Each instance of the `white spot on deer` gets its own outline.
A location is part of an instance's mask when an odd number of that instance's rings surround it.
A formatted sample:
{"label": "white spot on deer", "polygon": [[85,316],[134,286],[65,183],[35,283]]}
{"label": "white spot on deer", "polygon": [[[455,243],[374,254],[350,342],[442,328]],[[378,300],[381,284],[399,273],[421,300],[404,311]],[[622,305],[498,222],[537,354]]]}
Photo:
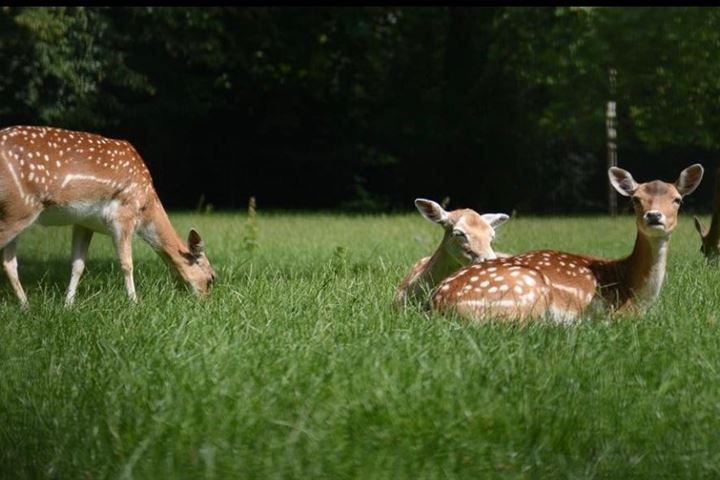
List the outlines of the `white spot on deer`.
{"label": "white spot on deer", "polygon": [[500,276],[498,276],[493,279],[497,282],[500,282],[504,280],[504,277]]}
{"label": "white spot on deer", "polygon": [[[6,164],[15,184],[19,194],[24,198],[25,198],[25,193],[23,188],[22,185],[17,177],[16,173],[11,163],[7,162],[6,163]],[[22,171],[21,173],[21,179],[22,177]],[[4,157],[4,152],[3,155]]]}
{"label": "white spot on deer", "polygon": [[499,291],[504,292],[508,290],[509,290],[509,286],[505,284],[504,284],[499,287]]}
{"label": "white spot on deer", "polygon": [[472,276],[470,279],[471,282],[475,282],[479,280],[479,277],[477,276]]}
{"label": "white spot on deer", "polygon": [[61,187],[65,187],[70,181],[77,180],[88,180],[97,182],[107,184],[111,183],[111,180],[96,177],[92,175],[74,174],[69,174],[64,177],[63,183],[62,181]]}
{"label": "white spot on deer", "polygon": [[485,288],[489,285],[489,281],[486,280],[486,281],[481,282],[479,285],[480,287]]}
{"label": "white spot on deer", "polygon": [[515,285],[513,289],[515,293],[520,294],[524,293],[523,292],[523,290],[519,285]]}
{"label": "white spot on deer", "polygon": [[441,289],[443,291],[447,291],[450,287],[450,286],[446,284],[447,285],[442,286]]}
{"label": "white spot on deer", "polygon": [[519,271],[514,271],[510,273],[510,276],[512,277],[516,277],[521,274],[520,273]]}
{"label": "white spot on deer", "polygon": [[497,291],[497,287],[492,287],[488,289],[488,292],[491,293],[495,293]]}

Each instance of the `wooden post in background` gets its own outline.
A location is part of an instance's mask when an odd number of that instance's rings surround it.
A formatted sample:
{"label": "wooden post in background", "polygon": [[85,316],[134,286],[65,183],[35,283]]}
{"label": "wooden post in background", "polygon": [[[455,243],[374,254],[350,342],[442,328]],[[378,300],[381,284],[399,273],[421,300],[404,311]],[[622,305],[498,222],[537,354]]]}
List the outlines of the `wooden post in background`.
{"label": "wooden post in background", "polygon": [[[617,166],[617,151],[616,140],[617,136],[616,123],[616,102],[614,102],[617,70],[611,68],[609,71],[610,99],[607,103],[606,118],[607,140],[607,168]],[[617,213],[617,195],[613,187],[608,182],[608,202],[609,214],[614,217]]]}

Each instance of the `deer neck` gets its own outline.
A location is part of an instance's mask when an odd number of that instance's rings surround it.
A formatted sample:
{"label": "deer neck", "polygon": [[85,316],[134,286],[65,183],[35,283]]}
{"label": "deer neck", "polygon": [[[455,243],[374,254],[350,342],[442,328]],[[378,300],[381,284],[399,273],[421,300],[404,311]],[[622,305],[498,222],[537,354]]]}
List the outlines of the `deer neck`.
{"label": "deer neck", "polygon": [[622,280],[638,304],[645,304],[658,297],[665,277],[669,237],[659,237],[651,238],[638,231],[634,248],[630,255],[620,263]]}
{"label": "deer neck", "polygon": [[177,234],[170,221],[162,205],[156,196],[148,205],[143,221],[138,231],[139,235],[149,244],[168,265],[175,275],[179,275],[187,261],[186,259],[189,254],[189,250],[185,244]]}
{"label": "deer neck", "polygon": [[422,275],[423,283],[427,284],[432,289],[443,280],[465,265],[458,261],[451,255],[447,252],[446,245],[446,238],[444,238],[441,244],[429,260]]}
{"label": "deer neck", "polygon": [[711,221],[709,229],[706,235],[707,241],[710,245],[717,246],[720,241],[720,168],[718,168],[716,172],[715,189],[713,195],[713,205]]}

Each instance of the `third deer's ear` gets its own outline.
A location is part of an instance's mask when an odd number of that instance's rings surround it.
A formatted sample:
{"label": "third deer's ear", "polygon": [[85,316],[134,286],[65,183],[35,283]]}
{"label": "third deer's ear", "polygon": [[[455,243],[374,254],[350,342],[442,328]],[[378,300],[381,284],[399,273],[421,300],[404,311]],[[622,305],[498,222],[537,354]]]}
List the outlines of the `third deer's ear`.
{"label": "third deer's ear", "polygon": [[682,171],[678,179],[675,183],[675,185],[679,193],[683,196],[689,195],[691,193],[698,187],[703,176],[704,170],[700,164],[695,164]]}
{"label": "third deer's ear", "polygon": [[437,203],[428,199],[417,198],[414,203],[419,212],[427,219],[432,222],[444,225],[449,222],[449,214]]}
{"label": "third deer's ear", "polygon": [[486,214],[480,215],[488,224],[494,228],[498,227],[504,223],[510,218],[507,214],[501,213],[496,213],[492,214]]}
{"label": "third deer's ear", "polygon": [[608,171],[609,180],[615,189],[623,196],[632,196],[632,195],[638,187],[638,185],[629,172],[621,168],[615,167],[610,167]]}
{"label": "third deer's ear", "polygon": [[695,227],[698,232],[703,239],[707,234],[707,231],[702,225],[700,221],[697,216],[693,216],[694,222]]}
{"label": "third deer's ear", "polygon": [[195,229],[191,229],[188,238],[188,248],[191,254],[195,256],[199,256],[203,254],[205,250],[204,242],[197,231]]}

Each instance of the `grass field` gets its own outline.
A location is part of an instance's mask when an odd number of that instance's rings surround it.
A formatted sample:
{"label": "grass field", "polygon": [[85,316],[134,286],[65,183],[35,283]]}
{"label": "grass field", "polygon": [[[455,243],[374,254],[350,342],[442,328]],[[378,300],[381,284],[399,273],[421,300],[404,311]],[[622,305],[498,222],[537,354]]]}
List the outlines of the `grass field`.
{"label": "grass field", "polygon": [[[695,478],[720,476],[720,271],[705,266],[689,215],[683,215],[671,242],[668,275],[660,300],[644,317],[610,321],[595,318],[575,326],[473,324],[412,309],[397,313],[390,308],[394,287],[417,257],[431,253],[442,231],[414,214],[395,216],[272,215],[260,211],[256,251],[245,248],[246,216],[233,214],[171,215],[182,235],[193,225],[203,234],[211,260],[220,277],[211,297],[202,302],[175,288],[161,260],[141,241],[135,243],[135,275],[140,304],[134,307],[126,298],[121,273],[107,237],[95,236],[75,308],[63,309],[63,297],[69,275],[69,229],[33,227],[20,241],[20,272],[32,306],[25,312],[18,307],[6,280],[0,281],[0,477],[78,479],[123,478],[523,478]],[[498,230],[497,250],[515,252],[548,247],[605,256],[622,256],[631,250],[635,233],[633,219],[629,218],[515,218]]]}

